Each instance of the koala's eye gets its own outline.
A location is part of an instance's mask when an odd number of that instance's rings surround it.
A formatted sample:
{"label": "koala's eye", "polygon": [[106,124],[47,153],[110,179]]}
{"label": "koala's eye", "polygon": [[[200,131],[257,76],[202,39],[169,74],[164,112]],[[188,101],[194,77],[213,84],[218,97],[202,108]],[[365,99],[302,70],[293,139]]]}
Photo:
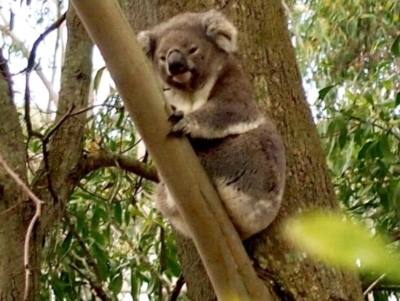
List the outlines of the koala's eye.
{"label": "koala's eye", "polygon": [[192,47],[190,48],[188,53],[191,54],[195,54],[193,53],[197,52],[198,48],[196,47]]}
{"label": "koala's eye", "polygon": [[160,60],[164,62],[166,59],[167,58],[163,55],[159,57]]}

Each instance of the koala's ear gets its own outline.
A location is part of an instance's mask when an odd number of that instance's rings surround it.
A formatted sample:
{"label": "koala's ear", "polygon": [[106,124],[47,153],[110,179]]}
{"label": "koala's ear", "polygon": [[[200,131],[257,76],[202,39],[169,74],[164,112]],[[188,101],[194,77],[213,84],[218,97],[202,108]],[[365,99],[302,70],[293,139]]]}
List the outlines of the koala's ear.
{"label": "koala's ear", "polygon": [[219,12],[213,9],[205,13],[202,21],[202,25],[204,26],[206,34],[209,37],[216,43],[218,47],[225,51],[229,53],[235,52],[237,49],[237,30],[235,26],[231,22],[227,20],[225,16]]}
{"label": "koala's ear", "polygon": [[151,32],[148,30],[144,30],[146,31],[142,31],[137,34],[137,39],[140,45],[147,56],[151,58],[153,55],[153,54],[155,47],[155,39]]}

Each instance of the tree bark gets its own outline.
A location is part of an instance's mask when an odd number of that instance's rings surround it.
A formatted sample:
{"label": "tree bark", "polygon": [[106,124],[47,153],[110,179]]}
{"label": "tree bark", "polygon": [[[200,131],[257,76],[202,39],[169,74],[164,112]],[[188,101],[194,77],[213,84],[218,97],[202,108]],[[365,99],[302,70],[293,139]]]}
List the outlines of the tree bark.
{"label": "tree bark", "polygon": [[[67,118],[60,124],[60,120],[72,109],[78,109],[87,107],[92,68],[91,55],[93,45],[85,30],[71,8],[67,16],[68,38],[65,60],[62,72],[60,95],[53,135],[49,136],[49,141],[44,141],[47,151],[44,155],[48,164],[43,161],[30,186],[34,193],[45,202],[39,223],[40,227],[35,226],[31,239],[29,268],[32,273],[30,280],[28,300],[39,300],[40,285],[40,259],[43,235],[47,234],[56,220],[61,218],[61,213],[64,209],[68,199],[79,180],[78,174],[78,168],[83,152],[83,139],[86,116],[82,114]],[[0,212],[9,218],[0,218],[0,300],[22,300],[25,288],[24,243],[27,228],[33,215],[33,205],[10,176],[0,169]],[[2,113],[0,119],[0,151],[5,161],[20,177],[23,181],[27,182],[26,157],[26,147],[16,108],[13,102],[11,81],[4,58],[0,57],[0,65],[0,109]]]}
{"label": "tree bark", "polygon": [[[25,233],[31,216],[32,210],[31,204],[26,196],[12,178],[6,173],[4,169],[0,168],[0,300],[4,301],[15,300],[23,300],[25,279],[24,258],[24,245]],[[24,182],[27,182],[25,159],[26,154],[22,131],[17,112],[14,102],[11,78],[6,61],[0,50],[0,153],[9,166],[15,171]],[[32,261],[31,265],[36,266]]]}
{"label": "tree bark", "polygon": [[[267,230],[246,242],[249,254],[253,258],[258,274],[265,282],[273,286],[277,300],[363,300],[360,282],[355,274],[331,267],[307,257],[293,248],[283,237],[280,230],[284,219],[302,211],[315,209],[324,210],[338,210],[338,204],[335,197],[321,144],[301,83],[301,77],[298,70],[294,50],[291,44],[283,9],[280,0],[206,1],[190,1],[176,0],[153,3],[146,1],[130,1],[128,16],[133,16],[135,11],[141,11],[141,18],[132,20],[134,28],[141,29],[155,24],[183,11],[199,11],[217,7],[233,19],[239,30],[240,50],[243,60],[243,64],[251,75],[259,100],[264,103],[266,109],[276,122],[285,142],[287,162],[287,182],[283,206],[277,219]],[[188,286],[188,293],[192,300],[214,300],[215,298],[200,266],[198,257],[192,244],[189,240],[178,238],[177,243],[180,254],[184,276]]]}
{"label": "tree bark", "polygon": [[[67,15],[67,23],[68,33],[64,64],[62,69],[61,84],[57,114],[53,127],[57,127],[54,133],[50,138],[47,147],[47,155],[48,166],[43,162],[31,185],[34,193],[46,202],[41,219],[41,234],[47,233],[55,221],[60,218],[60,214],[65,207],[67,201],[73,190],[80,179],[78,175],[83,153],[84,129],[86,122],[86,114],[81,114],[64,118],[72,110],[78,110],[88,107],[88,102],[92,68],[92,63],[91,59],[93,44],[76,14],[74,10],[70,8]],[[65,120],[60,123],[61,118]]]}
{"label": "tree bark", "polygon": [[[40,284],[40,261],[43,235],[47,234],[56,220],[61,219],[61,213],[65,208],[68,199],[79,180],[79,170],[83,152],[84,127],[86,123],[86,114],[66,117],[65,115],[73,109],[77,110],[87,107],[92,68],[91,57],[93,45],[85,30],[71,8],[67,16],[68,38],[65,60],[62,73],[60,96],[57,110],[57,114],[53,127],[52,135],[45,139],[46,149],[45,157],[30,186],[34,193],[45,202],[39,222],[40,227],[35,226],[31,239],[29,268],[32,273],[30,280],[28,300],[39,300]],[[28,225],[33,215],[33,205],[12,178],[0,167],[0,300],[22,300],[25,288],[24,247],[24,241]],[[18,174],[23,181],[27,182],[26,157],[26,147],[16,108],[13,102],[11,80],[7,70],[4,58],[0,57],[0,128],[0,152],[8,165]]]}

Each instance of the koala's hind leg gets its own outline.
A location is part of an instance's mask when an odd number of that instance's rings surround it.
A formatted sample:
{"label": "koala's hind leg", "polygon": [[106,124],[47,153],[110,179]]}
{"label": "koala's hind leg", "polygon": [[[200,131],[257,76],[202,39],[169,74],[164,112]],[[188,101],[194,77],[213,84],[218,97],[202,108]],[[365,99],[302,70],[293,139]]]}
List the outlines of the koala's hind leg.
{"label": "koala's hind leg", "polygon": [[164,183],[157,184],[157,186],[152,196],[152,199],[164,217],[168,219],[176,230],[187,236],[190,236],[190,232],[183,220],[174,201],[168,191]]}
{"label": "koala's hind leg", "polygon": [[241,188],[234,184],[229,185],[226,181],[222,180],[216,183],[217,190],[232,221],[241,239],[244,240],[265,229],[270,225],[275,218],[280,208],[281,197],[275,193],[269,193],[261,192],[253,195],[243,192]]}
{"label": "koala's hind leg", "polygon": [[199,152],[202,163],[211,178],[232,221],[242,240],[246,239],[268,227],[275,218],[280,208],[284,190],[285,176],[285,159],[283,145],[279,137],[267,127],[254,130],[242,135],[234,136],[224,139],[218,144]]}

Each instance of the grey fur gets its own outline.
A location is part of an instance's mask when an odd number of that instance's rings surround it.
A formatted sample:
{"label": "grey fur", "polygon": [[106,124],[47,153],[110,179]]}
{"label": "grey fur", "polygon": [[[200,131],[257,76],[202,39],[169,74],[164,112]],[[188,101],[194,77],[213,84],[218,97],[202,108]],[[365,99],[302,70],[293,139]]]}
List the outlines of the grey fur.
{"label": "grey fur", "polygon": [[[184,13],[139,34],[138,39],[153,64],[165,91],[167,101],[176,108],[171,132],[177,135],[187,135],[203,166],[212,180],[235,227],[243,240],[265,229],[275,218],[280,208],[285,182],[285,157],[283,144],[275,126],[271,120],[258,105],[249,79],[235,54],[237,47],[237,31],[233,24],[217,11],[213,10],[203,13]],[[162,182],[157,187],[153,197],[157,206],[179,231],[190,236],[189,232],[165,186]]]}

